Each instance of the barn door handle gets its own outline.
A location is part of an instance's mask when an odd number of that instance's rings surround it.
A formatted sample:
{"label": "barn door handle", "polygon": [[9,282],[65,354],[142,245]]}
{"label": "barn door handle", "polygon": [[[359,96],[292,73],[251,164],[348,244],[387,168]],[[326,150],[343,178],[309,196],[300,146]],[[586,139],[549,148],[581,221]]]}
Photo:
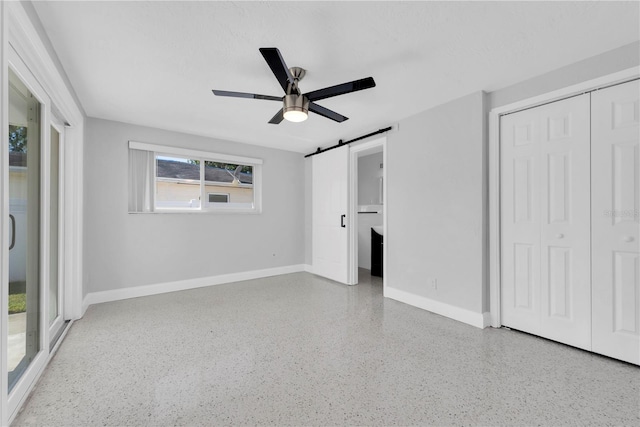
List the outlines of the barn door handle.
{"label": "barn door handle", "polygon": [[11,242],[9,248],[9,250],[13,249],[15,245],[15,217],[11,214],[9,214],[9,215],[11,222]]}
{"label": "barn door handle", "polygon": [[564,234],[560,233],[558,233],[555,237],[558,239],[562,239],[564,236]]}
{"label": "barn door handle", "polygon": [[344,228],[347,226],[344,224],[344,220],[346,216],[344,213],[342,216],[341,214],[341,227]]}
{"label": "barn door handle", "polygon": [[625,242],[631,242],[635,239],[631,236],[626,236],[621,239]]}

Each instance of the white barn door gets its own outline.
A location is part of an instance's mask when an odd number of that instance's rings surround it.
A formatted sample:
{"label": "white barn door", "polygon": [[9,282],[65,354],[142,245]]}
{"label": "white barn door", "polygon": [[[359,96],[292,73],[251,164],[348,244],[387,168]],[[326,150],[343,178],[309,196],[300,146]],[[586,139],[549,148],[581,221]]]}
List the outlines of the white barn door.
{"label": "white barn door", "polygon": [[346,216],[348,211],[349,146],[345,145],[312,157],[312,260],[314,273],[345,284],[349,284],[348,220]]}
{"label": "white barn door", "polygon": [[502,323],[507,326],[585,349],[591,349],[590,223],[590,137],[589,133],[590,101],[587,94],[501,117],[501,131]]}
{"label": "white barn door", "polygon": [[597,91],[592,94],[592,169],[593,297],[593,351],[640,365],[640,259],[639,255],[640,207],[640,84],[637,80]]}

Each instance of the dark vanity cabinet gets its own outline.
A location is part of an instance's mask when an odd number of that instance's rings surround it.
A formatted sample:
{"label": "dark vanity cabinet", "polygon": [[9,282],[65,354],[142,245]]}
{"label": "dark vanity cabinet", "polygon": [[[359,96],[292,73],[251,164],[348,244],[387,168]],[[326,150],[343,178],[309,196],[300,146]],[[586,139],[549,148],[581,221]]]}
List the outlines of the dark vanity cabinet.
{"label": "dark vanity cabinet", "polygon": [[379,234],[372,227],[371,232],[371,276],[383,277],[383,235]]}

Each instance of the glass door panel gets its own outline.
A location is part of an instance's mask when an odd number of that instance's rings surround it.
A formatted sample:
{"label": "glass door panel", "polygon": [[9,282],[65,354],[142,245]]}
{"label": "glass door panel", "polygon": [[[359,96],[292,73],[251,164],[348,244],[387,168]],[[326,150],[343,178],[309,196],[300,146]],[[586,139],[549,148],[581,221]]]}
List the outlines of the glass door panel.
{"label": "glass door panel", "polygon": [[49,309],[48,318],[50,345],[54,345],[62,331],[63,324],[62,307],[61,267],[60,260],[60,238],[61,234],[59,221],[62,217],[60,207],[60,187],[61,133],[53,126],[50,127],[50,147],[49,190],[50,201],[49,210],[50,223],[49,240],[49,301],[48,305]]}
{"label": "glass door panel", "polygon": [[8,353],[8,390],[11,391],[40,350],[40,243],[41,119],[41,104],[23,83],[14,72],[9,70],[9,134],[8,139],[9,161],[9,210],[11,231],[9,256]]}

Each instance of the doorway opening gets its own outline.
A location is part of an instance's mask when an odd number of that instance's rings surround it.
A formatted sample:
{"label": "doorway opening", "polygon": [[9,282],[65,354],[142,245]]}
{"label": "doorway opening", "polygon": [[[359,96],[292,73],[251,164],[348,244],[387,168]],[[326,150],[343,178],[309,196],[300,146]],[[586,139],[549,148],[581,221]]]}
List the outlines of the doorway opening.
{"label": "doorway opening", "polygon": [[367,281],[375,282],[380,279],[384,290],[386,282],[385,276],[386,252],[385,242],[386,238],[386,171],[385,167],[386,153],[386,136],[350,147],[350,198],[349,215],[351,219],[350,228],[350,260],[351,284],[356,284],[365,276]]}

